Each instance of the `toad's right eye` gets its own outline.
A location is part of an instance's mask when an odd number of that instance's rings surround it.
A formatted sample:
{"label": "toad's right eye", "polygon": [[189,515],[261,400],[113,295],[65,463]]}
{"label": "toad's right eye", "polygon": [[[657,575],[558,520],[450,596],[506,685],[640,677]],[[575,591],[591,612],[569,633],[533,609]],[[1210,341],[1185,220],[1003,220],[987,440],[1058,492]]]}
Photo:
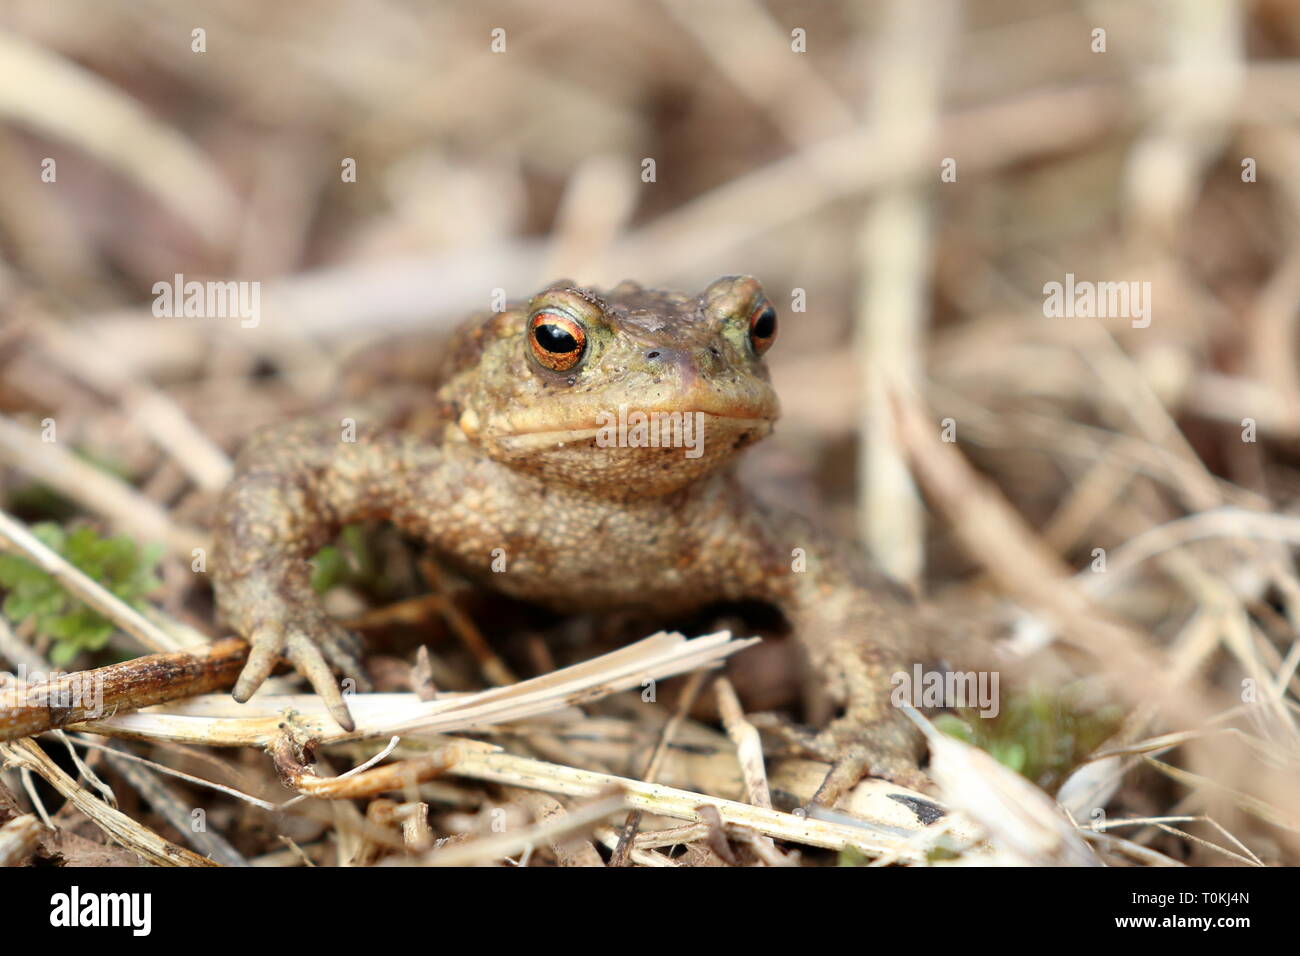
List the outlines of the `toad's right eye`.
{"label": "toad's right eye", "polygon": [[559,372],[569,371],[575,367],[582,358],[586,347],[586,333],[580,324],[568,316],[558,312],[542,311],[533,316],[530,323],[529,341],[533,356],[543,367]]}

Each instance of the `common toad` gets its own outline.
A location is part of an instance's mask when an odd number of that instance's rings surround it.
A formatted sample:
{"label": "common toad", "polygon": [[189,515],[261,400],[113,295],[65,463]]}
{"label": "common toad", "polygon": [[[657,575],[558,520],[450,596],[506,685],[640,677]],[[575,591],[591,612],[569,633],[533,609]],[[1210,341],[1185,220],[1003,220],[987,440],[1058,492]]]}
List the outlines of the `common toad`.
{"label": "common toad", "polygon": [[340,725],[351,730],[351,719],[331,666],[367,686],[352,637],[327,614],[310,584],[309,558],[349,523],[382,518],[430,546],[438,558],[494,590],[565,611],[639,607],[672,614],[720,601],[755,599],[777,605],[806,649],[812,677],[844,712],[806,745],[836,762],[836,792],[865,772],[915,784],[920,737],[889,701],[891,674],[910,668],[917,627],[909,602],[893,584],[864,564],[859,548],[749,494],[733,473],[736,453],[771,432],[779,407],[763,357],[777,335],[777,314],[755,278],[719,278],[698,295],[649,290],[629,281],[603,293],[560,281],[521,305],[469,319],[439,353],[407,352],[401,360],[422,383],[392,381],[348,408],[348,419],[317,418],[263,429],[245,446],[219,508],[214,561],[215,594],[223,617],[253,648],[233,695],[247,701],[283,654],[310,681]]}

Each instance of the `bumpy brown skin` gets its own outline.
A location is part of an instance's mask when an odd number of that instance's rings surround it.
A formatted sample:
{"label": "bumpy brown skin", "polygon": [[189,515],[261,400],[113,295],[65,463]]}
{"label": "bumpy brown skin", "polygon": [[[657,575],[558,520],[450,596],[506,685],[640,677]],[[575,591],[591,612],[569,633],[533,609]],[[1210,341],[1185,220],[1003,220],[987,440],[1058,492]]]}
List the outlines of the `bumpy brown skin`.
{"label": "bumpy brown skin", "polygon": [[[309,584],[308,558],[348,523],[383,518],[428,543],[440,558],[496,590],[566,611],[643,607],[673,613],[721,600],[754,599],[772,602],[784,612],[807,651],[813,675],[845,710],[808,747],[839,762],[824,792],[828,797],[867,772],[916,785],[919,736],[889,702],[890,674],[911,667],[916,615],[891,584],[864,566],[854,545],[836,541],[795,516],[761,504],[737,483],[731,464],[736,452],[769,432],[779,410],[766,367],[751,338],[751,321],[767,304],[758,282],[750,277],[725,277],[697,296],[647,290],[627,281],[603,295],[562,281],[517,308],[470,319],[438,354],[401,356],[407,371],[334,417],[261,430],[243,451],[219,510],[214,567],[217,601],[226,621],[254,647],[234,694],[246,701],[284,654],[308,678],[344,728],[352,725],[330,665],[366,686],[352,640],[325,612]],[[692,459],[676,448],[598,447],[597,415],[620,407],[647,412],[704,412],[704,454]],[[543,366],[530,339],[530,319],[542,312],[575,321],[587,337],[580,362],[563,372]],[[505,558],[505,572],[492,573],[493,556]],[[347,417],[355,421],[355,440],[347,440]]]}

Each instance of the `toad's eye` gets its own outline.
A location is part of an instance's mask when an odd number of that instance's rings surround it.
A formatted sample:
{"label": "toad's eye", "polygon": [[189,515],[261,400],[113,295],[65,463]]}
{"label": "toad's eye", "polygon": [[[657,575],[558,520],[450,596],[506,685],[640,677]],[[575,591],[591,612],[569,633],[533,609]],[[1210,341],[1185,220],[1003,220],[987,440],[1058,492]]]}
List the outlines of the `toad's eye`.
{"label": "toad's eye", "polygon": [[558,372],[568,371],[575,367],[583,356],[586,345],[586,334],[581,325],[571,318],[560,313],[543,311],[534,315],[531,321],[529,339],[532,352],[537,361],[545,367]]}
{"label": "toad's eye", "polygon": [[775,310],[771,304],[764,299],[758,305],[750,316],[749,327],[749,333],[750,341],[755,353],[761,355],[771,346],[775,339],[777,331],[777,318]]}

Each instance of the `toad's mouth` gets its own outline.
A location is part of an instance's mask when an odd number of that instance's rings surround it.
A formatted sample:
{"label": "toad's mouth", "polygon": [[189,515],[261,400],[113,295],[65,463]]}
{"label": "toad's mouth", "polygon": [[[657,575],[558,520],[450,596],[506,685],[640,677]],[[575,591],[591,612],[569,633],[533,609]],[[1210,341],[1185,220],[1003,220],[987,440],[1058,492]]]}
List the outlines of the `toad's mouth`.
{"label": "toad's mouth", "polygon": [[[751,433],[754,438],[762,437],[772,430],[774,416],[763,414],[729,414],[697,409],[648,410],[628,409],[625,405],[616,412],[609,412],[596,421],[587,421],[567,427],[508,427],[490,430],[492,442],[507,453],[523,453],[574,444],[595,442],[602,447],[640,449],[677,447],[681,444],[708,441],[711,431],[719,439],[733,440],[738,434]],[[460,427],[472,440],[482,437],[476,421],[468,421],[462,416]]]}

